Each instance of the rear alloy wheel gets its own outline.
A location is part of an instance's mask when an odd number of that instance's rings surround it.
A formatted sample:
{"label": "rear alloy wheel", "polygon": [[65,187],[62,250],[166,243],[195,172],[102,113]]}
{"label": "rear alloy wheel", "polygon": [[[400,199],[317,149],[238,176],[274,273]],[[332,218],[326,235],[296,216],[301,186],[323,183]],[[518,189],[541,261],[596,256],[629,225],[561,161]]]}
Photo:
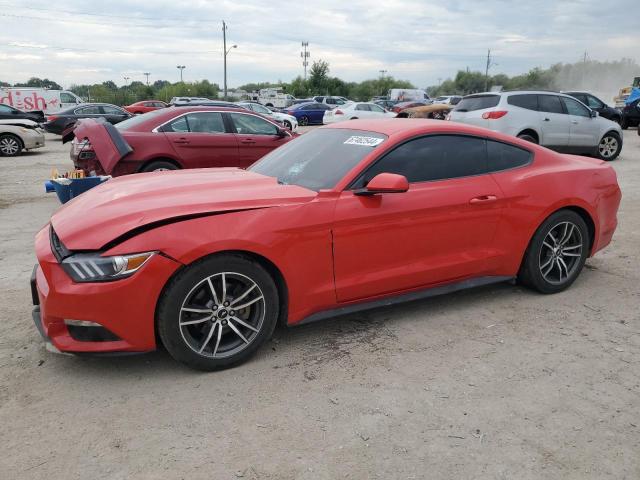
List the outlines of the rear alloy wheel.
{"label": "rear alloy wheel", "polygon": [[562,210],[550,216],[537,230],[527,250],[519,278],[525,284],[543,293],[557,293],[569,287],[581,272],[587,257],[589,249],[589,241],[588,230],[585,222],[579,214],[569,210]]}
{"label": "rear alloy wheel", "polygon": [[622,147],[622,143],[620,138],[617,134],[613,132],[609,132],[602,138],[598,146],[598,156],[602,159],[608,161],[614,160],[619,154]]}
{"label": "rear alloy wheel", "polygon": [[20,154],[22,150],[22,144],[19,138],[10,134],[0,135],[0,156],[16,156]]}
{"label": "rear alloy wheel", "polygon": [[154,161],[142,168],[141,172],[150,172],[163,171],[176,170],[179,168],[175,164],[165,161]]}
{"label": "rear alloy wheel", "polygon": [[287,129],[292,130],[292,126],[290,122],[286,120],[283,123],[283,124]]}
{"label": "rear alloy wheel", "polygon": [[302,116],[299,120],[299,125],[303,126],[307,126],[309,124],[309,120],[307,116]]}
{"label": "rear alloy wheel", "polygon": [[189,267],[172,281],[160,302],[158,313],[158,331],[165,347],[175,359],[193,368],[201,370],[214,370],[229,367],[247,360],[272,334],[278,317],[279,305],[277,289],[271,277],[260,264],[240,256],[232,255],[222,255],[204,260]]}

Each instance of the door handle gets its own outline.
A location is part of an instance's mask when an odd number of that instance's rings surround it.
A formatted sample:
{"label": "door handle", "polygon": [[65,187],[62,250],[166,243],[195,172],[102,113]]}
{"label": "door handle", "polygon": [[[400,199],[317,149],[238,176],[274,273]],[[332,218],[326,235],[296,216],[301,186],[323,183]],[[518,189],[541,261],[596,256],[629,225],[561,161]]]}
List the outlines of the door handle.
{"label": "door handle", "polygon": [[497,200],[497,197],[494,195],[482,195],[484,196],[480,196],[472,198],[469,202],[471,204],[480,204],[493,202]]}
{"label": "door handle", "polygon": [[175,142],[173,143],[178,144],[188,144],[189,142],[189,140],[185,138],[181,138],[173,141]]}
{"label": "door handle", "polygon": [[574,120],[571,122],[571,123],[575,125],[579,124],[579,122]]}
{"label": "door handle", "polygon": [[549,122],[551,120],[548,118],[544,118],[545,123],[546,122]]}
{"label": "door handle", "polygon": [[244,139],[246,140],[241,140],[241,143],[244,144],[254,144],[257,142],[251,139]]}

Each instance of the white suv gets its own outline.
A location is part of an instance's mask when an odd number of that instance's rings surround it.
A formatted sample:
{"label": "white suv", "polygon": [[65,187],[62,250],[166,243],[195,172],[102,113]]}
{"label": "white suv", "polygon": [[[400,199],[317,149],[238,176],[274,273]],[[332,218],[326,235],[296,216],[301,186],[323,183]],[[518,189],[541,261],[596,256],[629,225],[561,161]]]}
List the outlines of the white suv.
{"label": "white suv", "polygon": [[448,116],[448,120],[484,127],[491,130],[519,137],[555,150],[569,153],[594,155],[604,160],[613,160],[618,156],[622,148],[622,130],[618,124],[600,116],[582,103],[570,96],[558,93],[539,91],[514,91],[508,92],[475,94],[464,97]]}

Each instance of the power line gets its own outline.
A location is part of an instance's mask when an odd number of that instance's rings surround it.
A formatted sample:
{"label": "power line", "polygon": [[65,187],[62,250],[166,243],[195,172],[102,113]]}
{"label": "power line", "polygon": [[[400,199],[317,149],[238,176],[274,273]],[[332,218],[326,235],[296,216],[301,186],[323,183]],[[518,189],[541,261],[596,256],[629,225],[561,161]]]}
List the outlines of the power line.
{"label": "power line", "polygon": [[[0,17],[45,21],[48,23],[53,22],[64,23],[81,24],[105,26],[104,22],[81,20],[75,19],[53,18],[41,17],[35,16],[0,13]],[[153,28],[153,29],[174,27],[177,25],[167,23],[160,25],[138,24],[130,24],[132,23],[124,24],[110,23],[109,26],[126,27]]]}
{"label": "power line", "polygon": [[[75,47],[69,47],[50,45],[35,45],[6,43],[0,45],[4,47],[18,48],[38,50],[54,50],[75,52],[98,53],[104,54],[106,50],[91,49]],[[165,50],[161,51],[150,51],[146,49],[142,51],[128,50],[119,50],[109,49],[107,53],[116,53],[130,55],[140,55],[144,54],[163,55],[180,55],[203,54],[207,54],[220,53],[220,50],[206,50],[196,51],[192,50],[174,51]]]}
{"label": "power line", "polygon": [[[166,18],[125,15],[120,15],[97,13],[76,11],[55,9],[49,9],[40,7],[36,7],[38,11],[43,11],[57,13],[65,13],[75,15],[99,17],[100,18],[120,18],[128,20],[141,20],[156,21],[161,20],[166,21]],[[190,21],[196,23],[216,23],[214,20],[196,19],[192,17],[176,17],[172,16],[170,21]],[[23,8],[23,6],[3,3],[0,3],[0,6],[11,8]]]}

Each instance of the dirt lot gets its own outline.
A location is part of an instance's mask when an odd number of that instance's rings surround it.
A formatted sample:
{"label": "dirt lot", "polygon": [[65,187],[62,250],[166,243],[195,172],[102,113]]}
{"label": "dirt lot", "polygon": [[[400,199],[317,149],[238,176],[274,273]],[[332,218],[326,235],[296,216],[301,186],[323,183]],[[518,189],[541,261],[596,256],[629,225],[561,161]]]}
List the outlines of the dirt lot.
{"label": "dirt lot", "polygon": [[0,438],[0,479],[371,479],[597,479],[636,480],[640,478],[640,196],[640,138],[634,129],[626,132],[622,157],[614,162],[623,192],[619,227],[612,245],[592,259],[571,290],[548,297],[506,283],[277,332],[273,341],[250,362],[232,370],[209,374],[197,373],[183,368],[163,352],[120,358],[78,358],[47,353],[32,322],[28,281],[34,263],[33,236],[59,205],[54,195],[44,193],[43,182],[53,168],[69,169],[68,148],[51,136],[45,149],[14,159],[1,159],[0,196]]}

